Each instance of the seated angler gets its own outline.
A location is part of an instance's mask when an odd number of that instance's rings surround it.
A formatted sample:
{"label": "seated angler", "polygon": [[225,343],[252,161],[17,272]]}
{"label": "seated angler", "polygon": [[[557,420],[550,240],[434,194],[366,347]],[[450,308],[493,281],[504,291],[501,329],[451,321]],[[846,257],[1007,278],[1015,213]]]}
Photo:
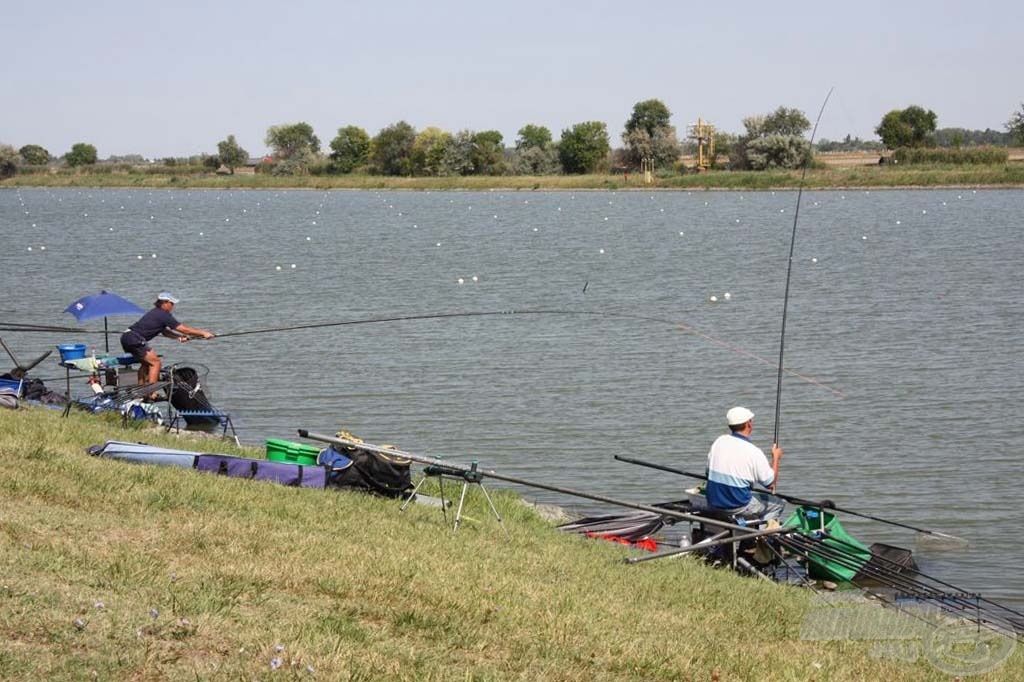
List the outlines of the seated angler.
{"label": "seated angler", "polygon": [[772,461],[770,465],[763,451],[751,442],[754,413],[743,407],[733,407],[726,415],[730,433],[719,436],[712,445],[708,455],[706,496],[708,507],[741,517],[775,519],[780,516],[784,508],[784,501],[768,493],[753,491],[754,485],[758,484],[773,491],[777,482],[779,465],[784,451],[776,444],[772,444]]}

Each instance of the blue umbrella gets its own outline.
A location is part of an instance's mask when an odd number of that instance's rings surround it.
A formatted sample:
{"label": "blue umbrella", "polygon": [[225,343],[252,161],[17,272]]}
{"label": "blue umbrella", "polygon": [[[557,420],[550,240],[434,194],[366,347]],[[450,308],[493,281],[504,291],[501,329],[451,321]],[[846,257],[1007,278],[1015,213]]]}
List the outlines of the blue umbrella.
{"label": "blue umbrella", "polygon": [[128,315],[146,312],[135,304],[115,294],[103,290],[99,293],[85,296],[71,303],[64,311],[75,316],[78,321],[82,322],[92,319],[103,317],[106,349],[109,353],[109,337],[107,317],[115,315]]}

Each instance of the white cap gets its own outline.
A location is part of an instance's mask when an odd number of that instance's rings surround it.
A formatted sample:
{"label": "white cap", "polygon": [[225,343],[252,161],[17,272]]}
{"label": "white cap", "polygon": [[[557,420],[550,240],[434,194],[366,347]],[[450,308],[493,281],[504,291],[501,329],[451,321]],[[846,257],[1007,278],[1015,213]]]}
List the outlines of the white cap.
{"label": "white cap", "polygon": [[744,407],[737,406],[729,410],[726,416],[728,425],[735,426],[744,424],[754,417],[754,413],[748,409]]}
{"label": "white cap", "polygon": [[176,304],[179,302],[179,299],[175,297],[170,293],[166,291],[161,291],[157,296],[157,301],[167,301]]}

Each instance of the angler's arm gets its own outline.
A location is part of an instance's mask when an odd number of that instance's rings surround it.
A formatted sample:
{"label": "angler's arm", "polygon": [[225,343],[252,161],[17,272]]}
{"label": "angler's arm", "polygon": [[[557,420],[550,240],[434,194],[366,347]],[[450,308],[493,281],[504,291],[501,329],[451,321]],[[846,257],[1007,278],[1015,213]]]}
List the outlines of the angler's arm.
{"label": "angler's arm", "polygon": [[215,336],[213,333],[202,329],[190,327],[180,323],[175,329],[175,331],[179,332],[187,337],[198,337],[206,339],[210,339]]}

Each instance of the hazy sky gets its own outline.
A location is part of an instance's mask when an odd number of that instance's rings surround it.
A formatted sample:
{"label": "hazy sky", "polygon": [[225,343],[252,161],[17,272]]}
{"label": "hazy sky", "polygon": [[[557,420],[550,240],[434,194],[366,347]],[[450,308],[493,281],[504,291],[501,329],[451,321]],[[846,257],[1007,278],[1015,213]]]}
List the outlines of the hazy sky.
{"label": "hazy sky", "polygon": [[216,152],[216,143],[232,133],[252,155],[263,153],[266,128],[278,123],[310,122],[326,148],[340,126],[355,124],[372,134],[403,118],[419,129],[433,124],[450,131],[498,129],[510,145],[524,123],[546,125],[557,139],[561,130],[585,119],[605,121],[615,147],[634,103],[654,97],[668,104],[680,134],[700,116],[728,132],[742,131],[742,118],[784,105],[801,109],[813,120],[830,86],[836,88],[819,128],[819,138],[874,137],[873,129],[887,110],[918,104],[937,112],[939,126],[1000,130],[1024,98],[1024,4],[1021,0],[958,2],[626,2],[440,0],[410,1],[172,2],[3,0],[2,112],[0,142],[15,145],[40,144],[57,156],[81,140],[95,145],[101,157],[137,153],[151,158]]}

